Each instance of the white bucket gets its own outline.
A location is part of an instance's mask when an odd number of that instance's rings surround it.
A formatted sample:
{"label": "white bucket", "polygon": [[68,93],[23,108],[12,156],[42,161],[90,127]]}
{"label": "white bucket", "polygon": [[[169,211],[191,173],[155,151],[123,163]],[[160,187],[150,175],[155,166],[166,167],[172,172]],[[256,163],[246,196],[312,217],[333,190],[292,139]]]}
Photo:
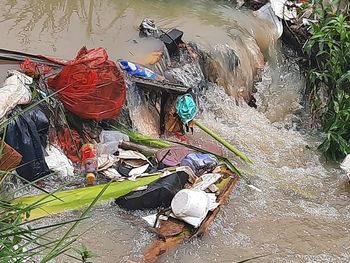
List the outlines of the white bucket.
{"label": "white bucket", "polygon": [[175,216],[180,217],[192,217],[201,218],[206,216],[207,212],[208,203],[208,199],[205,193],[201,191],[196,191],[188,189],[183,189],[176,194],[171,203],[172,210]]}

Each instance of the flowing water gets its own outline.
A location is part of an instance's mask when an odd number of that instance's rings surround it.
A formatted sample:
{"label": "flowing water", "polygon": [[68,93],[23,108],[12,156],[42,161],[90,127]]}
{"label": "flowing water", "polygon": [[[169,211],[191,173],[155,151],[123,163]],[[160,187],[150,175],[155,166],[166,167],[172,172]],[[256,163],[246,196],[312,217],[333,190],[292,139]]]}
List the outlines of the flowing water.
{"label": "flowing water", "polygon": [[[159,42],[152,40],[142,40],[138,38],[137,27],[144,17],[152,17],[162,29],[176,27],[185,32],[183,40],[197,42],[205,49],[212,51],[226,44],[235,50],[241,62],[235,77],[240,79],[239,88],[250,91],[260,54],[255,50],[258,44],[267,61],[261,70],[261,80],[255,84],[258,109],[253,109],[245,105],[237,106],[237,100],[226,94],[237,95],[237,87],[231,87],[231,81],[208,84],[199,92],[200,110],[198,119],[247,153],[255,161],[251,167],[244,167],[254,185],[260,188],[262,192],[252,190],[242,180],[233,192],[230,202],[224,207],[207,235],[200,239],[181,245],[173,252],[162,257],[160,262],[230,262],[261,255],[267,255],[254,262],[350,262],[350,235],[348,225],[350,218],[350,189],[344,174],[335,166],[326,163],[315,149],[320,140],[319,135],[307,130],[307,111],[301,107],[301,96],[305,84],[298,67],[292,59],[288,59],[279,43],[275,43],[271,26],[258,19],[251,11],[236,10],[229,1],[191,0],[166,1],[76,0],[0,0],[0,18],[2,29],[0,47],[50,55],[71,59],[80,47],[85,45],[89,47],[102,46],[108,49],[111,59],[124,58],[141,62],[147,54],[160,48]],[[79,239],[99,255],[93,262],[125,262],[129,260],[140,261],[140,256],[154,235],[147,233],[139,213],[128,213],[107,203],[93,210],[91,219],[81,223],[78,234],[92,228]],[[191,63],[181,70],[174,71],[173,75],[195,87],[204,77],[197,64]],[[150,120],[144,121],[144,103],[130,103],[135,106],[130,110],[137,128],[151,133],[157,129],[149,125]],[[56,216],[55,220],[72,218],[80,213],[75,211],[64,215]],[[196,131],[195,138],[207,139],[204,134]]]}

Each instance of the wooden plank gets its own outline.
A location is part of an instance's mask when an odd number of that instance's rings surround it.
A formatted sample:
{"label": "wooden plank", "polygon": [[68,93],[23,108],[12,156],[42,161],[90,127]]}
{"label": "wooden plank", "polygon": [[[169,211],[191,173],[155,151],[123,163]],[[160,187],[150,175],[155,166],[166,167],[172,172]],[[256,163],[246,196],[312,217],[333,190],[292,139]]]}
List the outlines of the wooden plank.
{"label": "wooden plank", "polygon": [[220,204],[214,211],[208,213],[208,214],[198,229],[194,229],[193,227],[186,223],[182,232],[174,236],[166,237],[158,233],[158,238],[150,246],[144,254],[143,257],[144,260],[149,263],[158,261],[159,257],[173,249],[178,245],[184,242],[193,238],[199,237],[208,231],[209,227],[215,219],[220,210],[221,205],[226,203],[238,180],[238,176],[231,173],[230,177],[223,180],[221,183],[217,184],[222,190],[217,199]]}
{"label": "wooden plank", "polygon": [[135,82],[137,86],[143,89],[148,89],[160,92],[165,92],[175,94],[184,94],[189,92],[190,88],[176,83],[165,81],[160,81],[142,78],[137,77],[133,76],[128,76],[128,77],[131,81]]}

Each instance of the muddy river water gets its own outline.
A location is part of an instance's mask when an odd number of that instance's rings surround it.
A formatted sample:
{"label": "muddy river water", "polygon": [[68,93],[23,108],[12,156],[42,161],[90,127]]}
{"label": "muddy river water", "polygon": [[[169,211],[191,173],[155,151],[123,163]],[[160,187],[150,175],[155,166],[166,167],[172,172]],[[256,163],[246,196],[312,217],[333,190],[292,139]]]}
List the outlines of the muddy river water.
{"label": "muddy river water", "polygon": [[[246,169],[253,184],[263,191],[252,190],[242,180],[233,192],[230,202],[224,207],[207,235],[200,239],[179,246],[177,250],[161,258],[160,262],[232,262],[260,255],[267,255],[254,262],[350,262],[350,190],[345,176],[336,166],[326,163],[316,150],[321,134],[309,131],[300,102],[305,82],[294,62],[281,53],[281,45],[273,40],[272,27],[256,18],[252,12],[239,10],[233,6],[232,1],[188,0],[167,1],[85,0],[0,0],[0,16],[1,30],[0,47],[72,59],[80,47],[85,45],[89,47],[103,46],[107,49],[111,59],[123,58],[139,61],[151,51],[157,50],[159,43],[151,40],[146,41],[138,38],[137,27],[144,17],[152,17],[159,27],[166,29],[176,27],[184,31],[184,40],[193,41],[209,48],[224,43],[244,50],[244,42],[236,42],[243,37],[255,39],[265,57],[266,63],[262,72],[262,80],[255,84],[258,109],[238,105],[218,86],[209,86],[200,98],[201,110],[198,119],[235,144],[254,160],[254,164]],[[146,231],[139,213],[128,213],[107,203],[94,209],[89,219],[81,223],[77,233],[81,233],[90,228],[79,240],[99,255],[92,261],[106,263],[140,261],[140,256],[153,236]],[[76,211],[55,217],[55,219],[65,219],[78,215]],[[135,112],[133,121],[142,123],[142,117]],[[197,131],[196,137],[206,136]],[[242,63],[246,63],[246,58],[242,56]]]}

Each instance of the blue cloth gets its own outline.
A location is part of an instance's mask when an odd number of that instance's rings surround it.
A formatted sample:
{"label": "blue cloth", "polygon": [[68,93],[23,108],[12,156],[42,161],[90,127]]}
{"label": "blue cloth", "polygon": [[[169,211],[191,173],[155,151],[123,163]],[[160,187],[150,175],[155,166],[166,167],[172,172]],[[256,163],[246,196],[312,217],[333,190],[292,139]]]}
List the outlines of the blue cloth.
{"label": "blue cloth", "polygon": [[199,176],[205,173],[206,172],[211,171],[217,166],[219,162],[217,158],[213,155],[209,154],[197,153],[193,153],[189,154],[182,160],[180,165],[183,166],[187,166],[191,168],[195,174]]}

